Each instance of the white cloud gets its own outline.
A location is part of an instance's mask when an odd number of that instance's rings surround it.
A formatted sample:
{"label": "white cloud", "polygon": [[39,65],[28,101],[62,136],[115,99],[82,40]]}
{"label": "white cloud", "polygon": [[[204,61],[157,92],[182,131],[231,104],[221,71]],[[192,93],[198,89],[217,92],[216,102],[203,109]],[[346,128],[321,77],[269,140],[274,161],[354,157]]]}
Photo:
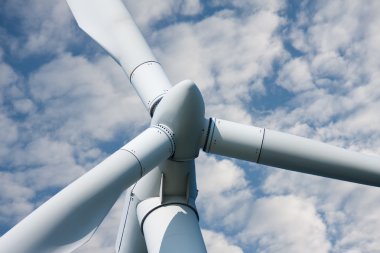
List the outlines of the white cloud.
{"label": "white cloud", "polygon": [[146,36],[149,41],[149,34],[153,32],[153,26],[157,23],[164,21],[169,23],[177,21],[178,15],[191,16],[196,15],[201,13],[203,9],[202,3],[198,0],[182,0],[178,1],[170,0],[164,1],[144,0],[137,2],[135,1],[123,0],[132,16],[134,17],[135,21]]}
{"label": "white cloud", "polygon": [[231,5],[235,7],[244,9],[249,11],[250,12],[253,10],[264,10],[274,12],[278,11],[284,8],[285,6],[285,1],[279,0],[281,1],[275,0],[262,1],[258,0],[234,0],[230,1],[226,0],[212,0],[211,3],[214,6],[223,6],[221,7],[231,6]]}
{"label": "white cloud", "polygon": [[[223,117],[226,113],[218,108],[222,104],[228,107],[235,107],[238,114],[245,115],[246,119],[242,122],[250,122],[248,110],[243,105],[249,101],[252,93],[265,94],[265,87],[262,80],[273,73],[273,62],[282,60],[286,55],[281,42],[275,32],[282,23],[281,18],[270,11],[261,11],[257,13],[251,13],[242,19],[235,13],[230,11],[221,11],[196,23],[181,23],[170,26],[153,34],[155,44],[160,44],[159,48],[155,47],[155,52],[173,81],[177,82],[185,78],[193,79],[201,89],[205,98],[207,114]],[[231,119],[243,119],[230,114]]]}
{"label": "white cloud", "polygon": [[[72,18],[66,3],[65,1],[58,1],[58,2],[35,0],[26,2],[17,0],[14,1],[8,1],[2,6],[5,17],[13,21],[13,23],[15,18],[20,25],[17,32],[19,35],[17,39],[13,38],[13,44],[9,45],[13,52],[13,57],[25,57],[34,54],[56,53],[64,51],[68,43],[75,40],[74,33],[71,22]],[[10,26],[8,29],[15,29]],[[9,34],[7,38],[11,39]]]}
{"label": "white cloud", "polygon": [[[81,57],[75,57],[68,55],[63,55],[45,65],[32,75],[29,82],[32,98],[37,104],[42,103],[43,107],[39,115],[34,115],[31,119],[33,124],[39,125],[38,121],[42,121],[44,130],[49,127],[55,128],[55,134],[59,137],[71,142],[76,142],[81,139],[85,138],[89,135],[98,140],[106,141],[114,137],[117,132],[126,127],[125,122],[132,122],[130,126],[136,126],[141,127],[145,122],[142,120],[147,120],[147,114],[138,98],[131,89],[129,82],[121,70],[109,57],[97,59],[92,63]],[[131,110],[133,107],[133,114]]]}
{"label": "white cloud", "polygon": [[377,229],[380,225],[380,222],[377,217],[380,210],[379,202],[380,194],[377,188],[350,183],[292,172],[278,170],[266,179],[262,189],[269,194],[282,195],[286,195],[291,194],[312,204],[317,212],[321,216],[326,227],[326,232],[328,239],[333,238],[333,244],[331,241],[331,252],[368,252],[376,252],[379,247],[377,240],[379,234]]}
{"label": "white cloud", "polygon": [[185,15],[194,15],[199,14],[202,10],[202,5],[200,1],[198,0],[184,0],[181,7],[181,13]]}
{"label": "white cloud", "polygon": [[248,244],[256,244],[258,248],[257,252],[290,252],[294,253],[307,251],[314,252],[329,252],[330,244],[327,237],[325,225],[317,213],[312,203],[306,200],[298,198],[294,196],[289,195],[287,196],[276,196],[258,199],[252,209],[252,213],[246,229],[242,233],[241,237],[242,241]]}
{"label": "white cloud", "polygon": [[214,232],[215,231],[207,230],[202,230],[202,234],[204,238],[207,250],[207,252],[212,253],[222,253],[226,252],[233,253],[243,253],[243,251],[239,246],[235,245],[228,241],[228,240],[223,234]]}
{"label": "white cloud", "polygon": [[25,186],[23,182],[18,181],[12,174],[11,172],[4,172],[0,171],[0,189],[1,193],[0,204],[0,221],[2,224],[11,225],[26,215],[34,209],[34,205],[29,200],[35,196],[34,191]]}
{"label": "white cloud", "polygon": [[241,219],[246,216],[249,211],[250,205],[250,201],[252,201],[253,194],[249,188],[246,180],[244,171],[239,167],[235,165],[229,160],[223,160],[219,161],[212,157],[207,157],[203,155],[197,160],[197,177],[199,193],[197,204],[202,213],[203,219],[218,228],[224,227],[226,229],[235,230],[243,226],[244,226],[244,219]]}
{"label": "white cloud", "polygon": [[63,187],[85,172],[83,168],[76,163],[71,145],[65,142],[52,140],[45,137],[43,137],[30,142],[23,150],[18,150],[13,154],[19,159],[14,159],[11,165],[22,168],[26,165],[30,166],[30,169],[25,171],[23,169],[19,169],[19,173],[14,174],[14,176],[25,183],[30,188],[36,191],[43,190],[50,187]]}
{"label": "white cloud", "polygon": [[[0,65],[0,88],[7,86],[17,81],[17,76],[13,69],[7,64],[3,62],[1,62]],[[0,59],[1,61],[1,56]]]}
{"label": "white cloud", "polygon": [[26,98],[22,98],[20,99],[16,99],[11,102],[13,102],[14,110],[18,113],[24,114],[31,113],[36,109],[34,104],[31,99]]}
{"label": "white cloud", "polygon": [[144,31],[150,32],[150,26],[155,23],[170,16],[173,12],[174,6],[176,5],[176,1],[172,0],[166,1],[159,1],[159,2],[152,0],[145,0],[137,2],[135,1],[123,0],[125,3],[129,11],[134,18],[139,27]]}
{"label": "white cloud", "polygon": [[[341,79],[346,77],[348,69],[346,60],[340,56],[335,52],[331,52],[327,53],[317,54],[313,59],[311,63],[311,71],[314,75],[318,77],[317,85],[331,89],[332,88],[339,88],[339,84],[341,83]],[[336,82],[335,79],[339,79]]]}
{"label": "white cloud", "polygon": [[299,92],[306,91],[314,87],[312,77],[309,68],[308,64],[303,60],[299,58],[297,58],[290,61],[283,65],[278,77],[277,83],[284,88],[291,92],[297,93]]}
{"label": "white cloud", "polygon": [[17,141],[18,135],[18,130],[15,122],[14,122],[10,119],[1,111],[0,112],[0,139],[2,143],[0,147],[0,157],[1,157],[3,161],[9,155],[8,151],[8,147],[12,145]]}

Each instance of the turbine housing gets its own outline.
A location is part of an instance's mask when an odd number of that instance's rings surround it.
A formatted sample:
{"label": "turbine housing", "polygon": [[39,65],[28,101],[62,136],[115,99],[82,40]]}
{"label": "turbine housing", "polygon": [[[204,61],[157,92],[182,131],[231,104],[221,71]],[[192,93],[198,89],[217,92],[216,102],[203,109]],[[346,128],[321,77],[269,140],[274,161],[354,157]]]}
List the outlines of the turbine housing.
{"label": "turbine housing", "polygon": [[171,159],[175,161],[184,161],[196,158],[199,154],[200,143],[204,132],[204,121],[205,108],[203,98],[200,91],[193,81],[185,80],[179,83],[169,90],[157,106],[152,119],[152,125],[158,125],[164,128],[167,127],[172,131],[175,144],[175,150]]}

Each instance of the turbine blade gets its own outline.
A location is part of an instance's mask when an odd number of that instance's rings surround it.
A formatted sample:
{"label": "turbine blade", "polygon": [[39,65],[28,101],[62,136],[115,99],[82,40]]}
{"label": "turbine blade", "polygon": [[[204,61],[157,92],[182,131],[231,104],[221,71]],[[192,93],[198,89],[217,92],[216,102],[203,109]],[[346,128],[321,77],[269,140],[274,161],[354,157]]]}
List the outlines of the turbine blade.
{"label": "turbine blade", "polygon": [[123,191],[161,162],[171,156],[173,152],[173,144],[171,138],[163,131],[156,127],[150,127],[130,142],[101,163],[65,188],[42,205],[0,238],[0,252],[25,253],[70,252],[89,240],[90,238]]}
{"label": "turbine blade", "polygon": [[231,157],[289,170],[326,177],[373,186],[380,186],[380,157],[366,155],[333,146],[301,137],[257,127],[249,126],[218,119],[210,119],[208,137],[205,143],[204,151],[212,153]]}
{"label": "turbine blade", "polygon": [[84,31],[104,48],[123,68],[144,104],[148,111],[153,114],[154,107],[171,86],[170,82],[167,77],[162,68],[154,56],[131,16],[121,0],[66,0],[80,28]]}

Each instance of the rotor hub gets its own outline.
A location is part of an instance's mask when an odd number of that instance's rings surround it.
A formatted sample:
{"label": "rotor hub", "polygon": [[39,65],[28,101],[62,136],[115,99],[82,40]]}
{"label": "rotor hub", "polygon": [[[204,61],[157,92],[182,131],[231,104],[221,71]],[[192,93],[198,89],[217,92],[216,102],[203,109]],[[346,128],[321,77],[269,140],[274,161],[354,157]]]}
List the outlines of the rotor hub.
{"label": "rotor hub", "polygon": [[163,125],[169,128],[173,133],[173,137],[175,144],[175,150],[171,160],[180,161],[184,161],[196,158],[199,154],[199,149],[202,138],[205,131],[205,120],[204,116],[205,112],[205,108],[203,98],[200,91],[193,81],[186,80],[179,83],[169,90],[157,106],[152,119],[152,125]]}

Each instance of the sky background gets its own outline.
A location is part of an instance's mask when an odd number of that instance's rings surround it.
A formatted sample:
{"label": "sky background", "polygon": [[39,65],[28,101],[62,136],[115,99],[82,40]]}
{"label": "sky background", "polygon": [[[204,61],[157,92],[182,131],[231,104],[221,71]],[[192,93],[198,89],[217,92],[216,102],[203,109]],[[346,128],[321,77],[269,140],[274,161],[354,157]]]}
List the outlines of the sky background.
{"label": "sky background", "polygon": [[[126,4],[173,84],[185,79],[193,79],[203,93],[206,106],[206,115],[291,133],[372,155],[380,155],[380,0],[355,1],[323,0],[315,1],[195,0],[137,1],[127,0]],[[94,42],[78,29],[64,0],[2,0],[0,4],[0,234],[4,233],[48,198],[109,155],[149,125],[149,116],[119,66]],[[200,223],[209,253],[223,253],[255,252],[372,253],[380,252],[380,189],[277,169],[202,153],[196,163],[199,194],[197,204],[201,218]],[[123,202],[122,196],[90,242],[74,252],[112,253]]]}

